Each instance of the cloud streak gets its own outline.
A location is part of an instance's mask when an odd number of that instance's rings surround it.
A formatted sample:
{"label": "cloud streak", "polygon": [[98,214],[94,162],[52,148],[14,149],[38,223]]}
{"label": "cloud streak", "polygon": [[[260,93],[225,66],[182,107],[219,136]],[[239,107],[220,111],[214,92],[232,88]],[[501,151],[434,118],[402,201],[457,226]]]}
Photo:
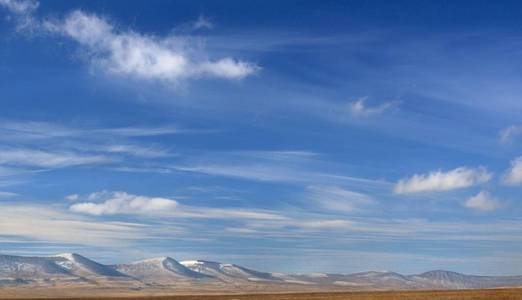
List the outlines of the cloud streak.
{"label": "cloud streak", "polygon": [[92,193],[84,197],[77,194],[73,194],[65,197],[67,201],[73,201],[78,202],[68,207],[71,212],[97,216],[134,214],[132,215],[152,216],[166,218],[189,219],[219,219],[240,220],[244,219],[261,220],[285,220],[285,217],[272,211],[258,210],[252,210],[241,208],[220,208],[199,206],[183,205],[179,204],[177,200],[163,197],[153,197],[140,195],[136,195],[120,191],[102,191]]}
{"label": "cloud streak", "polygon": [[52,208],[47,206],[31,205],[0,204],[0,236],[19,237],[48,241],[67,243],[71,243],[89,246],[101,246],[108,247],[113,246],[146,237],[143,229],[147,226],[139,224],[116,222],[110,222],[98,220],[95,222],[89,219],[79,218]]}
{"label": "cloud streak", "polygon": [[0,0],[0,5],[4,6],[5,7],[10,11],[16,14],[21,14],[21,15],[33,13],[38,7],[40,2],[28,0]]}
{"label": "cloud streak", "polygon": [[197,44],[189,38],[176,36],[158,37],[130,31],[123,31],[118,29],[107,20],[96,15],[77,10],[67,15],[63,20],[47,22],[43,26],[47,31],[64,36],[76,42],[88,56],[91,63],[95,68],[100,69],[110,74],[129,76],[137,79],[156,80],[171,84],[177,84],[182,80],[191,78],[210,77],[229,79],[241,79],[257,72],[260,68],[252,63],[228,57],[214,60],[205,58],[204,50],[198,48]]}
{"label": "cloud streak", "polygon": [[368,117],[368,116],[380,114],[398,105],[400,103],[397,101],[385,102],[379,105],[373,106],[369,106],[367,103],[367,97],[364,97],[350,103],[348,107],[350,114],[357,117]]}
{"label": "cloud streak", "polygon": [[[150,80],[162,82],[175,87],[187,79],[208,78],[219,78],[231,80],[238,80],[254,74],[260,70],[259,65],[247,61],[230,57],[212,58],[205,50],[202,42],[188,36],[182,36],[170,35],[161,37],[118,28],[107,19],[94,14],[78,10],[71,12],[62,19],[34,20],[33,14],[39,6],[39,2],[26,0],[1,0],[0,5],[7,8],[18,23],[18,28],[58,35],[74,42],[79,46],[79,50],[94,68],[109,74],[142,80]],[[207,20],[200,17],[194,26],[198,28],[208,28],[213,25]]]}
{"label": "cloud streak", "polygon": [[512,125],[500,131],[499,135],[500,137],[500,142],[503,144],[509,144],[513,142],[517,136],[521,135],[522,133],[522,126],[520,126]]}
{"label": "cloud streak", "polygon": [[36,23],[32,15],[39,7],[39,2],[31,0],[0,0],[0,7],[2,6],[8,10],[13,16],[17,26],[17,30],[32,30]]}
{"label": "cloud streak", "polygon": [[113,160],[112,158],[101,155],[85,155],[69,152],[51,152],[28,149],[0,149],[0,165],[28,166],[33,167],[63,167],[93,164],[107,163]]}
{"label": "cloud streak", "polygon": [[446,172],[440,171],[436,171],[425,174],[416,174],[409,178],[402,179],[395,185],[394,192],[397,194],[401,194],[425,192],[435,192],[446,191],[470,187],[479,184],[487,182],[492,178],[492,174],[487,171],[487,169],[482,167],[474,168],[460,167]]}
{"label": "cloud streak", "polygon": [[375,200],[371,197],[365,194],[353,191],[347,190],[337,186],[309,186],[307,190],[310,194],[308,198],[327,210],[350,212],[359,209],[363,206],[374,204]]}
{"label": "cloud streak", "polygon": [[196,130],[181,129],[174,126],[142,127],[137,126],[119,127],[110,127],[104,128],[94,127],[90,128],[86,126],[81,127],[66,126],[59,124],[48,122],[24,121],[4,121],[0,122],[0,139],[21,141],[34,140],[39,140],[65,138],[84,138],[88,137],[92,138],[107,137],[113,138],[116,137],[124,137],[128,138],[135,137],[146,137],[199,132]]}
{"label": "cloud streak", "polygon": [[[237,151],[231,152],[212,153],[206,156],[200,156],[197,161],[187,161],[186,163],[168,167],[167,169],[177,171],[206,174],[212,176],[220,176],[255,181],[268,182],[292,183],[306,186],[313,185],[337,185],[341,186],[356,185],[360,187],[385,188],[391,183],[385,181],[342,175],[338,165],[334,166],[339,172],[332,171],[332,166],[319,158],[320,154],[306,151]],[[164,172],[166,168],[159,168],[158,171]]]}
{"label": "cloud streak", "polygon": [[102,192],[89,195],[88,199],[94,201],[103,200],[99,203],[95,202],[87,202],[77,203],[71,206],[70,205],[70,210],[77,213],[83,213],[98,216],[103,215],[126,214],[142,214],[164,212],[169,212],[176,208],[178,204],[176,200],[159,197],[153,197],[139,196],[122,192]]}
{"label": "cloud streak", "polygon": [[205,16],[204,15],[200,15],[197,20],[193,25],[193,28],[197,30],[200,29],[212,29],[214,28],[214,24]]}

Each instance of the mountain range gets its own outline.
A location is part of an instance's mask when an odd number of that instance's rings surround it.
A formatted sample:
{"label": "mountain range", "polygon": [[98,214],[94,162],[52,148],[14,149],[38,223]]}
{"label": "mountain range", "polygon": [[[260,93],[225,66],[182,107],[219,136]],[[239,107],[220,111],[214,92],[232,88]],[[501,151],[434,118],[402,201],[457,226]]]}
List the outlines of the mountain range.
{"label": "mountain range", "polygon": [[46,257],[30,257],[6,255],[0,255],[0,288],[25,287],[54,287],[58,286],[79,287],[95,286],[140,289],[155,287],[167,288],[188,287],[204,290],[220,289],[237,290],[247,290],[252,288],[265,289],[272,287],[282,290],[307,290],[311,289],[354,290],[427,289],[455,289],[513,287],[522,286],[522,276],[484,276],[468,275],[442,270],[431,271],[420,274],[407,275],[391,272],[378,272],[374,271],[350,274],[327,274],[323,273],[301,274],[268,273],[250,269],[237,265],[201,260],[179,262],[169,257],[154,258],[125,264],[107,265],[99,263],[75,253],[69,253]]}

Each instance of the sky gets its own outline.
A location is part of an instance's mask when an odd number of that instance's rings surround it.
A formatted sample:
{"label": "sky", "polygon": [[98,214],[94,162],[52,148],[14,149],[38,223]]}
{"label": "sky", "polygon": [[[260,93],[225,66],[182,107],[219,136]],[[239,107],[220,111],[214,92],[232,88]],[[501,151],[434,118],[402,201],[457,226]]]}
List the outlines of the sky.
{"label": "sky", "polygon": [[522,181],[522,72],[522,5],[514,1],[152,1],[72,1],[0,0],[0,254],[49,255],[73,251],[104,263],[117,263],[168,255],[178,260],[201,259],[234,263],[263,271],[348,273],[371,270],[390,270],[408,274],[440,269],[477,274],[522,274],[522,207],[520,200]]}

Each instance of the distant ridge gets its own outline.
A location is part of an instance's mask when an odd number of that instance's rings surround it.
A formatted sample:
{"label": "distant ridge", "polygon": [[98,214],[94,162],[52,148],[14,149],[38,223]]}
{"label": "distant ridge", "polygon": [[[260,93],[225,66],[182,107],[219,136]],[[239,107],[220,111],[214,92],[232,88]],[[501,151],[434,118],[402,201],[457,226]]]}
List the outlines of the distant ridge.
{"label": "distant ridge", "polygon": [[66,259],[63,261],[57,260],[57,264],[66,269],[74,274],[78,275],[87,276],[95,276],[118,277],[122,277],[127,276],[119,272],[110,266],[103,265],[78,254],[74,253],[64,253],[56,256],[57,258],[61,258]]}
{"label": "distant ridge", "polygon": [[97,262],[75,253],[65,253],[48,257],[31,257],[7,255],[0,255],[0,287],[35,286],[41,287],[65,285],[70,286],[85,286],[90,285],[138,289],[154,286],[169,287],[189,287],[210,290],[217,288],[224,289],[244,289],[248,287],[273,286],[279,289],[301,289],[307,287],[315,287],[325,289],[374,290],[391,289],[403,290],[408,289],[460,289],[483,288],[518,287],[522,286],[522,276],[485,276],[469,275],[443,270],[436,270],[414,275],[405,275],[387,271],[381,272],[373,271],[350,274],[330,274],[322,273],[300,274],[271,273],[258,271],[233,264],[199,260],[184,261],[179,262],[170,257],[162,257],[143,260],[126,264],[106,265]]}
{"label": "distant ridge", "polygon": [[204,274],[196,272],[184,266],[174,259],[169,257],[162,257],[158,258],[154,258],[125,264],[115,265],[115,269],[122,273],[147,283],[167,284],[181,280],[195,280],[210,277]]}
{"label": "distant ridge", "polygon": [[182,261],[181,264],[194,271],[212,277],[218,278],[227,281],[241,280],[254,281],[280,281],[280,278],[275,277],[270,273],[260,272],[232,264],[227,264],[216,262],[200,260],[193,261]]}

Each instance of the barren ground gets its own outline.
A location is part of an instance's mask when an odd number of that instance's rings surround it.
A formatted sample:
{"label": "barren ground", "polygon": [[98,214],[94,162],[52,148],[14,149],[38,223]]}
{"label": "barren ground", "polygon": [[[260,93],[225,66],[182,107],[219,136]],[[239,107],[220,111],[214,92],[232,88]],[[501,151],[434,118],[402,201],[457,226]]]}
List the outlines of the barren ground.
{"label": "barren ground", "polygon": [[166,292],[157,291],[150,293],[119,291],[111,290],[109,295],[102,290],[89,291],[84,289],[47,290],[29,289],[24,290],[16,289],[0,289],[0,299],[33,299],[37,298],[56,299],[97,300],[107,299],[114,300],[210,300],[320,300],[393,300],[397,299],[406,300],[507,300],[522,299],[522,289],[498,289],[474,290],[430,291],[401,291],[379,292],[346,292],[282,293],[230,294],[214,295],[208,294],[194,295],[181,295],[183,294],[170,295]]}

